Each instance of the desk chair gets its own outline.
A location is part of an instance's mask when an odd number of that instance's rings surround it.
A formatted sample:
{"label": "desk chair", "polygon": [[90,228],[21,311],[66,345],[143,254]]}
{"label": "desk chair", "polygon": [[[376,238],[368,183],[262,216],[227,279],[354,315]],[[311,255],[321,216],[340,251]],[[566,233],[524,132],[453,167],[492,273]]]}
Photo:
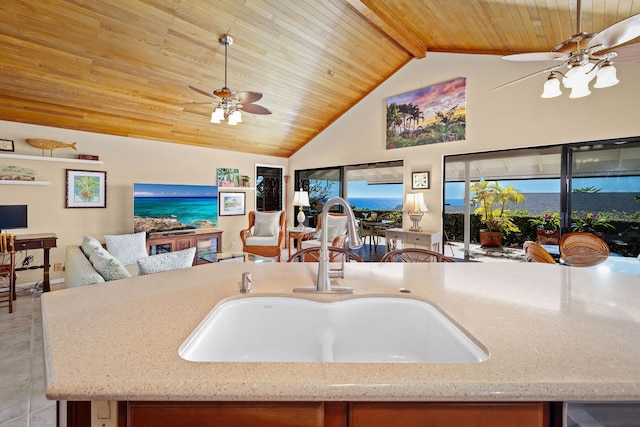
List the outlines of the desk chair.
{"label": "desk chair", "polygon": [[[0,235],[0,253],[3,257],[9,255],[10,263],[8,264],[0,265],[0,277],[8,277],[8,287],[6,291],[0,291],[0,307],[8,307],[9,313],[13,313],[13,301],[15,298],[15,253],[14,236],[11,234],[4,233]],[[4,288],[4,285],[0,285],[0,288]]]}

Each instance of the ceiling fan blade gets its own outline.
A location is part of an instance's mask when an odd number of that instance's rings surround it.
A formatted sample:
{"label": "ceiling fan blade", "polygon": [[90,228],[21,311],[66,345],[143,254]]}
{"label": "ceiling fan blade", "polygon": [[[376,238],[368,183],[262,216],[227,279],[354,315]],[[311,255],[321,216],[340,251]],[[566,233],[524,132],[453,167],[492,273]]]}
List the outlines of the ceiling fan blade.
{"label": "ceiling fan blade", "polygon": [[540,74],[547,73],[552,71],[563,66],[566,63],[562,62],[564,63],[560,64],[541,70],[535,72],[517,79],[497,87],[491,90],[492,91],[498,90],[522,81]]}
{"label": "ceiling fan blade", "polygon": [[589,48],[601,45],[602,47],[598,50],[607,49],[619,45],[632,40],[640,36],[640,14],[636,14],[606,28],[600,32],[587,44],[587,48]]}
{"label": "ceiling fan blade", "polygon": [[174,105],[181,106],[200,105],[211,105],[216,101],[208,101],[206,102],[198,102],[180,103]]}
{"label": "ceiling fan blade", "polygon": [[513,61],[523,62],[534,61],[541,61],[564,60],[568,59],[569,55],[568,53],[554,52],[532,52],[530,53],[526,53],[503,56],[502,59]]}
{"label": "ceiling fan blade", "polygon": [[252,114],[265,115],[272,114],[271,111],[266,108],[259,105],[248,103],[250,104],[243,104],[242,108],[239,109],[243,111]]}
{"label": "ceiling fan blade", "polygon": [[215,99],[219,99],[219,98],[211,93],[208,92],[198,88],[188,85],[189,88],[201,94]]}
{"label": "ceiling fan blade", "polygon": [[613,59],[612,61],[618,63],[629,63],[640,62],[640,42],[617,47],[612,51],[615,51],[617,55]]}
{"label": "ceiling fan blade", "polygon": [[244,91],[245,92],[240,92],[236,93],[236,97],[239,101],[241,103],[251,103],[255,102],[259,100],[263,97],[263,94],[258,92]]}

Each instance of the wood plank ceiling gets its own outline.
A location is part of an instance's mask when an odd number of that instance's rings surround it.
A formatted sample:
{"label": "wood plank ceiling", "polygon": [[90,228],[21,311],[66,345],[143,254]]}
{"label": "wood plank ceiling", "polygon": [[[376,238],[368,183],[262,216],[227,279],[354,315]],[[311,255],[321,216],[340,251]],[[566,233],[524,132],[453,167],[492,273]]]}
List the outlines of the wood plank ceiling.
{"label": "wood plank ceiling", "polygon": [[[0,4],[0,120],[12,121],[284,157],[290,156],[413,58],[421,58],[429,51],[502,54],[549,50],[576,32],[576,0],[426,0],[44,0],[9,0]],[[228,86],[237,91],[259,91],[265,96],[256,103],[270,109],[274,114],[261,116],[243,113],[243,122],[237,126],[209,123],[212,104],[178,105],[209,100],[188,88],[188,84],[209,91],[224,86],[224,47],[217,42],[220,34],[230,33],[235,41],[229,49]],[[640,0],[583,0],[582,30],[593,33],[640,11]]]}

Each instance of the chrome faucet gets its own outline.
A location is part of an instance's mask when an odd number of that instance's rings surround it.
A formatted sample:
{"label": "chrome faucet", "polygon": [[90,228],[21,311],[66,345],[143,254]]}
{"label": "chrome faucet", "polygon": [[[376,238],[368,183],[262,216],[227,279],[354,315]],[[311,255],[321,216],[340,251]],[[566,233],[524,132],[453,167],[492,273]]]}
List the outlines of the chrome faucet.
{"label": "chrome faucet", "polygon": [[362,246],[362,242],[358,233],[353,212],[346,200],[340,197],[332,197],[324,204],[321,215],[320,223],[323,224],[321,228],[320,244],[317,282],[316,287],[295,288],[293,292],[310,292],[333,293],[350,293],[354,292],[354,288],[333,286],[332,288],[330,281],[328,239],[328,217],[330,208],[336,205],[342,206],[346,210],[347,220],[348,243],[350,248],[356,249]]}

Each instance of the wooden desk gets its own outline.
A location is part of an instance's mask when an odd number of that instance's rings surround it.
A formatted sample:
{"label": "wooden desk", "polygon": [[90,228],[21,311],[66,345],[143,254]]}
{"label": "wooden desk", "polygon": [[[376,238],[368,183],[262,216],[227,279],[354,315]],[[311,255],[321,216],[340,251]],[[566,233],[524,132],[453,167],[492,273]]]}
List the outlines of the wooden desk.
{"label": "wooden desk", "polygon": [[[15,244],[15,252],[37,249],[42,249],[44,252],[44,258],[43,265],[32,267],[23,267],[14,269],[17,271],[22,271],[34,268],[44,268],[43,279],[43,288],[44,292],[50,292],[49,266],[49,250],[56,247],[57,236],[53,233],[43,233],[41,234],[16,235],[14,240]],[[15,253],[11,253],[11,264],[15,264]],[[15,301],[15,284],[14,282],[13,291],[13,298]],[[13,276],[11,280],[16,280]]]}
{"label": "wooden desk", "polygon": [[414,247],[418,245],[425,246],[429,249],[438,252],[440,251],[441,233],[432,231],[411,231],[406,229],[396,228],[392,228],[385,231],[385,236],[387,251],[395,250],[399,248],[397,242],[401,242],[404,244],[412,244]]}
{"label": "wooden desk", "polygon": [[315,233],[316,229],[314,228],[303,228],[303,229],[296,227],[288,227],[287,230],[287,237],[286,241],[287,241],[288,252],[289,258],[291,255],[291,239],[294,239],[296,249],[299,250],[301,249],[301,245],[302,239],[306,236],[311,233]]}

